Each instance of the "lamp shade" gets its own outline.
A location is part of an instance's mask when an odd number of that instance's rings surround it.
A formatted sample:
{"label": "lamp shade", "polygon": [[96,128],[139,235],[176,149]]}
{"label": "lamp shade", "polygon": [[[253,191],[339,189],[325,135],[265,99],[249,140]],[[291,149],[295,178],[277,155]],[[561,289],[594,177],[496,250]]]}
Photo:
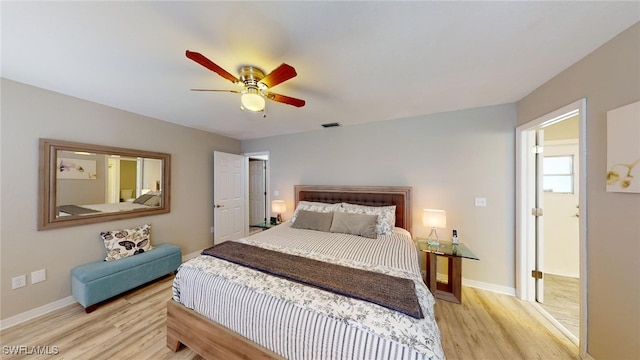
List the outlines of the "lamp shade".
{"label": "lamp shade", "polygon": [[284,200],[273,200],[271,206],[272,212],[278,214],[284,213],[286,210],[286,204]]}
{"label": "lamp shade", "polygon": [[430,209],[423,209],[423,213],[422,220],[424,226],[435,228],[446,228],[446,211],[442,210]]}

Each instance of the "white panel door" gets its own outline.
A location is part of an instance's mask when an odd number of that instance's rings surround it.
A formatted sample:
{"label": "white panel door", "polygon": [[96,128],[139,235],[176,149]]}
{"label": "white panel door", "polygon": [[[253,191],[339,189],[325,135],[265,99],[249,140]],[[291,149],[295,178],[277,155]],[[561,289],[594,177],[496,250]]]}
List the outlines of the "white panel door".
{"label": "white panel door", "polygon": [[218,244],[225,241],[238,239],[246,236],[245,216],[246,212],[245,196],[246,192],[245,181],[246,176],[245,157],[241,155],[231,154],[220,152],[214,152],[214,244]]}

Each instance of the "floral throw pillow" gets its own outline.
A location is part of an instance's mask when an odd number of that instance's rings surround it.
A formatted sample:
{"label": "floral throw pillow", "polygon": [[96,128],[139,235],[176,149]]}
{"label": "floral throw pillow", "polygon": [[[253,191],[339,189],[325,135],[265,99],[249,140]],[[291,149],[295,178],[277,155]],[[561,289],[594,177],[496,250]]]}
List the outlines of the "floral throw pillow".
{"label": "floral throw pillow", "polygon": [[341,207],[341,203],[337,203],[333,204],[317,202],[303,201],[299,201],[292,217],[289,221],[294,224],[300,210],[304,210],[308,211],[325,213],[338,211],[336,210]]}
{"label": "floral throw pillow", "polygon": [[346,203],[342,203],[342,207],[336,211],[340,212],[373,215],[379,215],[376,224],[376,234],[387,235],[392,233],[395,226],[395,216],[396,206],[368,206]]}
{"label": "floral throw pillow", "polygon": [[130,229],[124,229],[100,232],[100,235],[104,242],[107,252],[106,261],[111,261],[135,255],[152,249],[150,238],[151,224],[146,224],[141,226]]}

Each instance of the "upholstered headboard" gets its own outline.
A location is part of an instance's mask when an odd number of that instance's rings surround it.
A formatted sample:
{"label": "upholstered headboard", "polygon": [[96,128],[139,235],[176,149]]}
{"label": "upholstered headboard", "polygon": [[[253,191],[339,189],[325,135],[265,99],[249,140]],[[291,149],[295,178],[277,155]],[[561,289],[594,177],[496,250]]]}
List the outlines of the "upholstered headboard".
{"label": "upholstered headboard", "polygon": [[299,201],[309,201],[327,203],[333,203],[346,202],[354,204],[373,206],[383,206],[396,205],[396,226],[401,227],[411,232],[412,228],[411,193],[412,187],[388,186],[338,186],[316,185],[294,185],[296,207]]}

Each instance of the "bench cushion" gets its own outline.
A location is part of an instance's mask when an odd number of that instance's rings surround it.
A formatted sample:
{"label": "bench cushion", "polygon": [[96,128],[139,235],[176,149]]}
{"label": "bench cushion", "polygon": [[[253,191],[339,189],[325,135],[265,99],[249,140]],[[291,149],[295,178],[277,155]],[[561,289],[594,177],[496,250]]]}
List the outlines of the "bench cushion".
{"label": "bench cushion", "polygon": [[125,258],[112,261],[101,261],[82,265],[72,269],[72,293],[75,299],[85,308],[103,301],[175,271],[182,262],[181,249],[175,245],[165,244],[159,244],[149,251]]}
{"label": "bench cushion", "polygon": [[155,246],[152,250],[132,256],[112,261],[103,261],[91,263],[75,267],[72,271],[72,276],[81,282],[84,283],[128,269],[169,255],[173,253],[181,253],[180,248],[174,245],[166,244],[160,244]]}

